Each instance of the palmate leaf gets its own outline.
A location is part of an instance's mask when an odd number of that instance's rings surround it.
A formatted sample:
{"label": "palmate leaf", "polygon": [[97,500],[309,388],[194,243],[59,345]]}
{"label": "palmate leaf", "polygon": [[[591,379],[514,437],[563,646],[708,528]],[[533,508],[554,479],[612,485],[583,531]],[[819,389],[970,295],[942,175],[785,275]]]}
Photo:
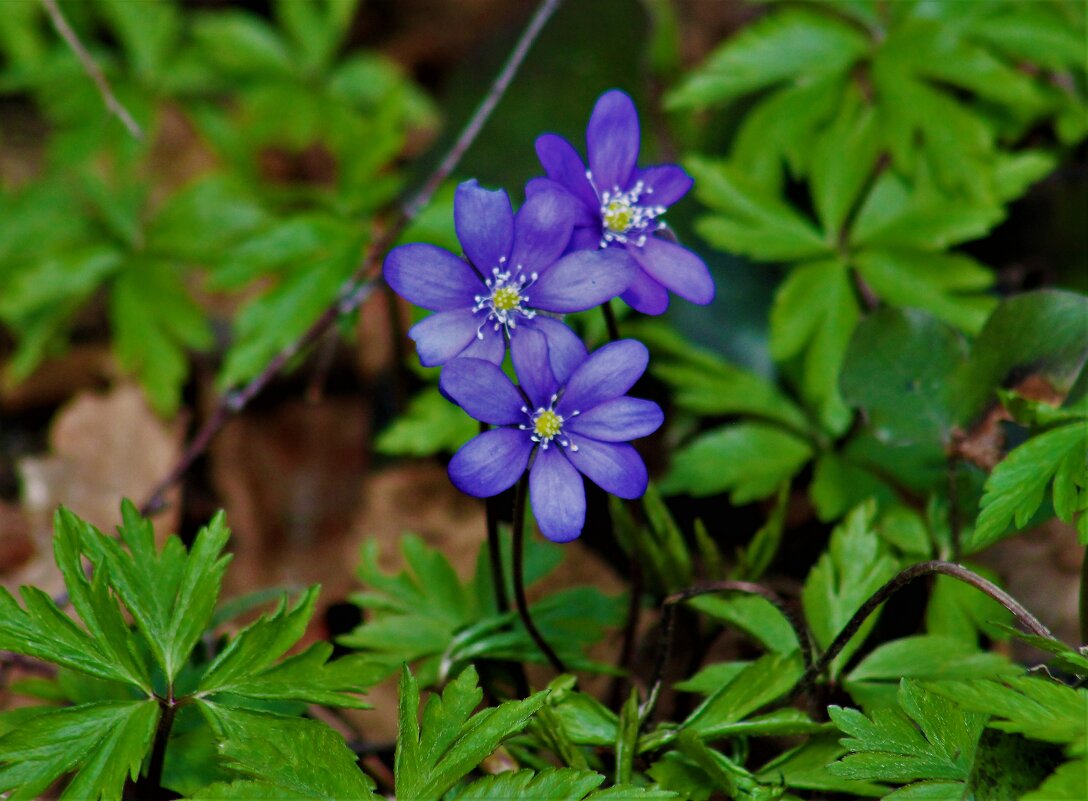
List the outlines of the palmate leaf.
{"label": "palmate leaf", "polygon": [[203,788],[191,797],[205,801],[224,799],[283,799],[287,801],[361,801],[381,798],[373,793],[374,783],[356,764],[356,757],[336,732],[316,721],[242,709],[233,709],[202,700],[199,707],[220,738],[219,753],[228,767],[246,778],[228,784],[218,783]]}
{"label": "palmate leaf", "polygon": [[1088,796],[1088,759],[1083,758],[1070,761],[1060,767],[1037,788],[1023,796],[1021,801],[1080,801]]}
{"label": "palmate leaf", "polygon": [[[474,579],[463,584],[444,555],[427,547],[419,537],[412,535],[401,538],[401,547],[408,569],[396,575],[385,574],[378,566],[378,543],[369,540],[364,546],[358,574],[368,589],[351,598],[368,612],[368,620],[338,641],[362,651],[370,661],[384,666],[387,676],[404,663],[416,663],[419,682],[426,686],[456,672],[467,662],[482,659],[544,662],[544,658],[514,613],[496,613],[486,544],[481,544]],[[605,667],[586,658],[582,649],[600,640],[603,630],[622,619],[623,599],[609,598],[594,587],[576,587],[550,594],[530,606],[534,621],[548,642],[553,643],[567,664],[592,671]],[[526,583],[530,585],[552,571],[562,558],[562,548],[532,540],[526,544]]]}
{"label": "palmate leaf", "polygon": [[159,715],[159,705],[151,700],[126,702],[101,702],[42,712],[0,738],[0,792],[13,791],[7,798],[11,801],[21,801],[39,798],[54,781],[69,773],[75,774],[60,798],[66,801],[119,801],[126,777],[135,778],[150,747]]}
{"label": "palmate leaf", "polygon": [[272,614],[263,616],[236,635],[206,669],[197,687],[197,696],[214,698],[220,705],[235,706],[232,695],[252,699],[289,700],[343,707],[366,708],[353,694],[362,692],[382,679],[387,671],[366,654],[351,655],[329,662],[334,647],[328,643],[315,643],[304,651],[277,663],[280,658],[301,639],[313,614],[319,587],[313,586],[307,590],[294,606],[289,608],[285,596]]}
{"label": "palmate leaf", "polygon": [[744,29],[739,35],[723,44],[668,97],[667,103],[670,108],[703,107],[728,101],[738,97],[794,78],[846,73],[867,51],[869,44],[866,36],[856,28],[827,15],[799,9],[792,9],[786,12],[768,16]]}
{"label": "palmate leaf", "polygon": [[1083,749],[1088,742],[1088,690],[1070,687],[1037,675],[1004,678],[997,680],[952,681],[931,684],[928,689],[964,708],[993,716],[989,726],[1003,731],[1022,735],[1031,739],[1069,746],[1073,749]]}
{"label": "palmate leaf", "polygon": [[141,518],[133,503],[126,500],[121,506],[123,522],[119,530],[126,550],[118,540],[106,537],[92,527],[71,517],[64,518],[71,526],[81,526],[82,543],[97,571],[108,572],[110,585],[132,615],[150,650],[170,681],[174,680],[210,621],[229,557],[221,554],[229,535],[222,512],[200,531],[188,553],[176,535],[169,537],[161,551],[157,550],[151,521]]}
{"label": "palmate leaf", "polygon": [[1026,527],[1042,503],[1047,487],[1052,486],[1055,513],[1063,520],[1070,523],[1079,515],[1077,526],[1082,544],[1088,544],[1088,417],[1082,417],[1071,422],[1040,433],[1012,450],[994,469],[986,481],[979,517],[967,545],[972,550],[978,550],[1001,539],[1011,524],[1018,530]]}
{"label": "palmate leaf", "polygon": [[451,797],[449,801],[539,801],[543,799],[554,801],[661,801],[677,798],[675,793],[649,788],[625,786],[618,786],[593,792],[606,779],[602,775],[586,770],[548,768],[538,772],[528,770],[510,771],[479,779]]}
{"label": "palmate leaf", "polygon": [[813,454],[812,446],[792,433],[772,424],[743,422],[720,427],[698,435],[693,440],[676,451],[670,470],[662,482],[661,489],[664,494],[686,493],[695,496],[707,496],[729,490],[732,504],[740,505],[771,496],[803,467]]}
{"label": "palmate leaf", "polygon": [[[897,572],[898,565],[873,527],[874,503],[867,503],[855,508],[832,533],[830,546],[809,573],[802,592],[802,600],[806,619],[819,646],[827,648],[862,604],[883,584]],[[871,615],[831,664],[832,675],[836,676],[865,639],[878,619],[879,611]]]}
{"label": "palmate leaf", "polygon": [[403,801],[428,801],[440,797],[477,766],[507,738],[525,727],[531,717],[547,700],[547,692],[538,692],[523,700],[511,701],[472,714],[482,699],[476,671],[471,665],[445,687],[441,695],[432,695],[423,709],[422,725],[418,718],[420,694],[416,680],[405,665],[402,670],[399,688],[399,728],[395,760],[396,794]]}
{"label": "palmate leaf", "polygon": [[[834,775],[857,780],[904,784],[916,782],[922,785],[935,784],[938,797],[951,798],[962,796],[965,783],[969,776],[977,744],[986,722],[986,715],[963,710],[909,680],[903,679],[898,694],[898,706],[876,708],[869,717],[854,709],[831,706],[828,711],[833,721],[848,736],[840,741],[850,752],[827,769]],[[909,797],[923,797],[921,787],[911,784]],[[957,784],[958,789],[946,785]]]}

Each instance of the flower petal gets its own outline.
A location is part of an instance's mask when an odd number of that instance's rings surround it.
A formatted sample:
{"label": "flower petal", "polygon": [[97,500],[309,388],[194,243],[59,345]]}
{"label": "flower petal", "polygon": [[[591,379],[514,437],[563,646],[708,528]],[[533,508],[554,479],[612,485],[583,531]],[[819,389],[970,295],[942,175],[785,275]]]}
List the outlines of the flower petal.
{"label": "flower petal", "polygon": [[446,364],[441,373],[439,383],[441,390],[474,419],[493,425],[515,425],[525,421],[525,414],[521,411],[525,404],[524,398],[498,365],[482,359],[465,357],[453,359]]}
{"label": "flower petal", "polygon": [[536,139],[536,151],[548,178],[562,185],[591,210],[599,211],[600,202],[586,175],[586,166],[573,146],[565,139],[554,134],[544,134]]}
{"label": "flower petal", "polygon": [[565,256],[540,275],[537,281],[528,289],[530,307],[561,313],[582,311],[596,306],[619,295],[626,289],[638,268],[635,262],[623,249],[614,248],[594,251],[577,251]]}
{"label": "flower petal", "polygon": [[648,275],[674,293],[696,304],[705,305],[714,299],[715,285],[705,264],[696,254],[679,245],[656,236],[649,236],[642,247],[628,249]]}
{"label": "flower petal", "polygon": [[584,486],[581,476],[564,455],[558,446],[553,445],[547,449],[539,448],[530,473],[530,499],[534,515],[542,534],[551,541],[565,542],[578,538],[584,525],[586,506]]}
{"label": "flower petal", "polygon": [[667,290],[640,268],[635,274],[627,289],[621,296],[622,300],[638,312],[649,315],[660,315],[668,308],[669,298]]}
{"label": "flower petal", "polygon": [[635,340],[626,339],[607,344],[593,353],[576,369],[567,383],[564,395],[555,409],[564,417],[568,417],[576,410],[583,414],[603,402],[623,395],[644,374],[650,354],[643,344]]}
{"label": "flower petal", "polygon": [[514,222],[514,240],[510,258],[512,268],[527,274],[534,272],[542,273],[558,259],[568,244],[573,227],[577,203],[569,193],[562,189],[550,192],[539,192],[530,197],[517,213]]}
{"label": "flower petal", "polygon": [[669,206],[681,199],[691,188],[693,184],[693,179],[687,172],[677,165],[658,165],[642,169],[636,171],[636,180],[642,181],[645,186],[644,194],[640,202],[649,205]]}
{"label": "flower petal", "polygon": [[631,97],[619,90],[613,90],[601,95],[594,108],[587,129],[586,137],[592,180],[598,192],[611,191],[618,187],[625,190],[638,158],[640,143],[640,132],[637,111]]}
{"label": "flower petal", "polygon": [[599,217],[592,226],[586,227],[577,227],[572,234],[570,242],[567,249],[568,253],[580,250],[596,250],[600,248],[602,230]]}
{"label": "flower petal", "polygon": [[548,346],[545,336],[540,332],[530,328],[513,332],[511,339],[511,356],[519,383],[528,396],[533,409],[547,408],[551,407],[551,398],[556,392],[558,387],[549,362]]}
{"label": "flower petal", "polygon": [[490,191],[480,188],[474,179],[461,183],[457,188],[454,201],[454,217],[457,236],[470,262],[486,275],[499,265],[501,259],[509,256],[513,239],[513,227],[514,217],[508,194],[503,190]]}
{"label": "flower petal", "polygon": [[[408,331],[408,336],[415,341],[420,362],[424,367],[432,367],[442,365],[460,354],[477,339],[477,331],[481,320],[468,308],[438,312],[423,319]],[[486,336],[501,336],[501,332],[495,332],[486,327],[481,331]]]}
{"label": "flower petal", "polygon": [[465,261],[446,250],[433,245],[422,243],[413,243],[394,248],[386,257],[383,267],[383,275],[388,285],[399,295],[417,306],[434,311],[444,311],[462,307],[471,308],[475,303],[474,296],[480,292],[483,285],[478,275]]}
{"label": "flower petal", "polygon": [[[537,194],[559,191],[574,197],[568,189],[556,181],[545,177],[532,178],[526,185],[525,194],[527,199]],[[596,206],[591,207],[576,198],[573,207],[575,211],[574,225],[583,227],[599,225],[600,215]]]}
{"label": "flower petal", "polygon": [[573,434],[577,434],[606,442],[626,442],[649,435],[659,428],[664,418],[661,408],[652,401],[623,396],[602,403],[587,411],[571,418],[564,423],[564,430]]}
{"label": "flower petal", "polygon": [[468,442],[454,455],[449,464],[448,471],[451,482],[461,491],[475,497],[492,497],[514,485],[524,472],[533,444],[525,432],[510,428],[499,428],[482,433]]}
{"label": "flower petal", "polygon": [[543,334],[547,340],[549,361],[553,374],[560,385],[566,382],[575,369],[587,358],[588,352],[582,340],[564,323],[553,318],[538,315],[530,320],[524,320],[520,327],[531,328]]}
{"label": "flower petal", "polygon": [[578,449],[566,448],[566,455],[578,470],[607,492],[621,498],[630,499],[641,497],[645,492],[648,482],[648,474],[644,463],[637,451],[630,444],[618,444],[602,442],[588,438],[581,438],[575,443]]}
{"label": "flower petal", "polygon": [[[465,348],[458,356],[483,359],[497,365],[501,364],[506,352],[506,344],[501,331],[495,332],[492,325],[481,331],[484,335],[482,339],[478,337]],[[476,318],[477,322],[481,322],[485,318],[481,315]]]}

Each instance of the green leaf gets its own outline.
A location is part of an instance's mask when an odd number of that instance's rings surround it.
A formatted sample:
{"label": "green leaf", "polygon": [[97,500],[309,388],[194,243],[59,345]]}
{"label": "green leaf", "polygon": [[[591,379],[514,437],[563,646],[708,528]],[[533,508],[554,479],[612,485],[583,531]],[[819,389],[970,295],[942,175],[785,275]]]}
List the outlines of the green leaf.
{"label": "green leaf", "polygon": [[903,249],[919,251],[943,251],[957,244],[982,237],[1005,216],[1000,206],[981,202],[972,203],[955,200],[930,187],[911,186],[891,172],[885,172],[875,183],[859,210],[849,235],[850,244],[856,249]]}
{"label": "green leaf", "polygon": [[992,716],[989,727],[1022,735],[1029,738],[1083,749],[1088,742],[1088,690],[1072,688],[1039,676],[1004,677],[1000,680],[950,681],[932,684],[930,690],[969,710]]}
{"label": "green leaf", "polygon": [[961,254],[931,253],[901,249],[861,251],[855,258],[854,263],[861,277],[880,298],[892,305],[921,309],[967,333],[978,333],[998,301],[989,295],[979,294],[990,287],[994,278],[992,271],[970,258]]}
{"label": "green leaf", "polygon": [[865,657],[846,677],[845,687],[859,704],[868,708],[877,705],[895,705],[896,688],[901,678],[921,680],[990,678],[1004,674],[1016,674],[1020,670],[1005,658],[997,654],[978,651],[974,644],[947,637],[923,635],[899,639],[881,645]]}
{"label": "green leaf", "polygon": [[290,56],[276,30],[263,20],[252,14],[241,11],[206,12],[195,17],[192,28],[194,39],[206,57],[219,69],[226,73],[240,77],[281,77],[289,75],[292,68]]}
{"label": "green leaf", "polygon": [[[955,638],[972,646],[977,646],[980,632],[991,639],[1002,639],[1002,625],[1012,621],[1011,613],[995,600],[974,588],[948,576],[936,576],[934,582],[925,616],[927,632],[932,635]],[[992,581],[998,582],[1000,577],[980,565],[966,564],[965,566]]]}
{"label": "green leaf", "polygon": [[202,696],[225,692],[254,698],[289,699],[329,705],[358,707],[363,705],[346,693],[362,691],[382,677],[382,672],[360,657],[351,657],[326,664],[333,647],[326,643],[319,643],[277,665],[276,660],[301,639],[313,613],[319,589],[316,585],[307,590],[293,608],[288,608],[286,596],[271,615],[264,615],[236,635],[207,668],[200,680],[198,691]]}
{"label": "green leaf", "polygon": [[247,779],[229,784],[213,784],[202,789],[192,798],[207,801],[218,799],[266,799],[342,801],[346,799],[379,799],[373,792],[374,784],[357,766],[355,754],[347,747],[341,736],[327,726],[316,721],[242,709],[229,708],[201,699],[200,708],[220,738],[219,753],[230,768]]}
{"label": "green leaf", "polygon": [[[827,648],[862,604],[882,585],[897,573],[897,563],[873,528],[874,504],[868,503],[856,508],[832,533],[829,549],[820,558],[807,577],[802,594],[805,617],[818,644],[823,648]],[[837,676],[872,629],[879,615],[878,609],[867,620],[831,664],[832,677]]]}
{"label": "green leaf", "polygon": [[732,504],[741,505],[773,495],[780,485],[794,476],[812,456],[812,448],[805,442],[775,426],[759,423],[740,423],[721,427],[700,435],[676,451],[671,468],[661,484],[661,491],[666,494],[686,493],[696,496],[706,496],[729,491]]}
{"label": "green leaf", "polygon": [[379,453],[397,456],[428,456],[443,452],[454,452],[479,432],[478,424],[458,407],[442,396],[437,387],[428,387],[412,398],[407,408],[376,438],[375,447]]}
{"label": "green leaf", "polygon": [[673,400],[676,406],[704,417],[738,414],[772,421],[792,430],[806,433],[810,426],[803,411],[771,382],[755,374],[729,364],[713,353],[691,348],[687,354],[676,354],[672,360],[657,360],[651,364],[651,373],[669,385],[674,391]]}
{"label": "green leaf", "polygon": [[860,311],[847,268],[840,261],[823,261],[795,267],[777,290],[771,312],[771,353],[778,362],[802,356],[801,387],[803,396],[819,410],[821,420],[832,430],[840,430],[848,424],[849,414],[839,395],[837,378],[852,334],[859,317]]}
{"label": "green leaf", "polygon": [[214,264],[243,237],[250,235],[269,223],[269,216],[241,181],[225,176],[214,175],[191,182],[171,196],[148,225],[147,236],[148,250],[159,255],[206,264]]}
{"label": "green leaf", "polygon": [[948,442],[954,422],[953,398],[950,393],[950,378],[966,358],[966,344],[956,332],[923,312],[885,308],[874,312],[857,326],[843,361],[840,383],[843,398],[847,403],[861,408],[867,413],[867,422],[878,439],[895,444]]}
{"label": "green leaf", "polygon": [[483,697],[475,670],[471,665],[447,685],[441,696],[433,695],[424,708],[422,726],[418,723],[419,688],[406,665],[401,672],[399,714],[400,725],[395,758],[396,791],[398,799],[427,801],[439,797],[475,768],[507,738],[523,729],[533,714],[546,700],[547,692],[536,693],[523,700],[511,701],[471,714]]}
{"label": "green leaf", "polygon": [[756,710],[785,694],[794,686],[804,671],[799,654],[794,653],[789,655],[767,654],[748,666],[710,696],[681,724],[681,728],[696,733],[705,739],[715,739],[725,735],[730,725],[743,720]]}
{"label": "green leaf", "polygon": [[[272,358],[296,341],[324,311],[336,302],[361,260],[365,234],[350,224],[327,225],[331,235],[316,244],[316,249],[301,248],[289,251],[288,258],[294,257],[298,260],[284,268],[280,281],[269,291],[252,299],[241,308],[235,320],[235,342],[227,354],[218,380],[221,387],[230,387],[255,377]],[[271,235],[255,242],[243,244],[229,256],[243,266],[267,264],[257,252],[277,238]],[[275,256],[276,263],[283,264],[284,253]]]}
{"label": "green leaf", "polygon": [[[1038,434],[1012,450],[994,469],[986,481],[985,492],[980,503],[981,510],[975,528],[965,546],[970,551],[978,550],[1002,539],[1011,523],[1020,530],[1029,523],[1042,502],[1047,488],[1052,482],[1056,513],[1067,522],[1071,522],[1079,510],[1082,522],[1077,526],[1088,531],[1088,524],[1084,523],[1084,509],[1088,500],[1088,419],[1082,419]],[[1088,538],[1087,532],[1081,538]]]}
{"label": "green leaf", "polygon": [[958,419],[965,425],[978,417],[994,399],[994,391],[1005,383],[1014,372],[1028,368],[1041,373],[1059,388],[1067,388],[1084,363],[1085,343],[1088,339],[1088,297],[1072,292],[1049,289],[1024,293],[1003,301],[988,319],[973,346],[970,357],[957,378],[955,390],[958,400]]}
{"label": "green leaf", "polygon": [[805,744],[777,756],[761,768],[757,775],[760,780],[773,786],[784,785],[790,788],[813,790],[835,793],[848,793],[852,795],[877,796],[884,795],[886,789],[874,784],[838,776],[829,772],[826,766],[845,752],[833,736],[811,737]]}
{"label": "green leaf", "polygon": [[735,593],[727,595],[702,595],[688,600],[688,605],[734,628],[739,629],[761,643],[771,652],[787,656],[800,648],[795,632],[783,613],[764,597]]}
{"label": "green leaf", "polygon": [[834,249],[809,221],[797,214],[791,207],[728,164],[693,156],[684,163],[695,179],[696,194],[705,205],[720,214],[704,216],[697,221],[696,230],[711,245],[727,252],[746,255],[761,261],[798,260],[828,255]]}
{"label": "green leaf", "polygon": [[960,785],[960,794],[969,775],[977,743],[986,721],[986,716],[962,710],[929,692],[913,681],[905,679],[900,684],[897,707],[878,708],[867,717],[857,710],[833,706],[828,710],[833,722],[848,736],[841,741],[850,753],[827,768],[832,774],[852,779],[903,784],[914,782],[954,782]]}
{"label": "green leaf", "polygon": [[120,800],[127,775],[135,779],[152,741],[159,715],[158,703],[146,700],[130,702],[102,702],[42,712],[0,738],[0,791],[16,791],[7,797],[12,801],[39,798],[49,786],[63,775],[74,774],[61,798],[67,801]]}
{"label": "green leaf", "polygon": [[845,74],[869,49],[869,41],[861,32],[829,15],[807,10],[792,9],[786,12],[770,15],[744,28],[738,35],[724,43],[667,98],[667,107],[674,109],[701,107],[725,102],[751,92],[769,87],[786,80],[816,77],[828,74]]}
{"label": "green leaf", "polygon": [[166,66],[167,59],[173,53],[181,34],[181,16],[177,7],[169,0],[148,0],[138,3],[133,3],[126,0],[100,0],[98,7],[110,23],[111,27],[120,40],[131,63],[133,73],[143,80],[155,80]]}
{"label": "green leaf", "polygon": [[129,262],[117,277],[111,294],[110,315],[114,348],[122,365],[140,379],[155,410],[164,415],[172,415],[178,407],[182,386],[190,371],[185,349],[206,349],[212,345],[212,333],[201,309],[188,294],[182,276],[175,265],[153,260]]}
{"label": "green leaf", "polygon": [[593,772],[566,768],[549,768],[538,773],[530,770],[509,771],[479,779],[454,796],[450,801],[534,801],[538,799],[548,799],[552,801],[581,801],[604,781],[604,776]]}
{"label": "green leaf", "polygon": [[1012,625],[1004,624],[997,624],[1007,634],[1055,656],[1050,662],[1062,670],[1082,676],[1088,676],[1088,651],[1083,646],[1078,650],[1057,639],[1024,633]]}
{"label": "green leaf", "polygon": [[229,557],[220,555],[230,535],[221,512],[197,536],[188,554],[176,535],[168,538],[162,550],[156,552],[152,522],[141,517],[130,501],[124,501],[121,506],[123,522],[119,532],[127,550],[116,540],[104,536],[89,526],[82,526],[83,545],[88,551],[97,571],[108,572],[110,584],[132,615],[149,648],[170,682],[174,681],[210,621]]}
{"label": "green leaf", "polygon": [[[358,575],[369,590],[354,595],[351,600],[367,610],[367,621],[339,640],[342,644],[362,650],[372,662],[383,664],[388,674],[405,662],[418,663],[419,681],[428,686],[458,672],[467,662],[484,659],[544,662],[545,658],[513,613],[496,614],[486,544],[481,545],[474,579],[463,585],[444,554],[427,547],[419,537],[408,534],[401,539],[401,548],[408,570],[388,576],[378,566],[378,544],[372,540],[364,544]],[[599,641],[606,626],[617,625],[622,618],[623,599],[608,598],[593,587],[577,587],[551,594],[530,606],[534,621],[548,642],[553,643],[567,663],[583,669],[602,669],[587,658],[581,649]],[[531,540],[526,547],[526,582],[529,586],[556,568],[562,557],[561,547]]]}
{"label": "green leaf", "polygon": [[816,212],[828,240],[835,241],[840,235],[849,215],[858,202],[860,194],[871,177],[878,156],[877,117],[872,107],[864,102],[859,90],[848,91],[840,110],[813,146],[810,182]]}

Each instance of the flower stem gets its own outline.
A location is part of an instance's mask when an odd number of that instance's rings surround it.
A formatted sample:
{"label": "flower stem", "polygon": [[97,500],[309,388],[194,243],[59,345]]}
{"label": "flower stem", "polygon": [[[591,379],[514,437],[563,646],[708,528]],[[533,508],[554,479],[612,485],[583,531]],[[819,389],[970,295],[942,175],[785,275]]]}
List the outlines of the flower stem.
{"label": "flower stem", "polygon": [[602,311],[605,321],[610,342],[618,341],[620,337],[617,320],[613,309],[611,305],[611,301],[605,301],[601,306]]}
{"label": "flower stem", "polygon": [[928,561],[906,568],[886,583],[867,599],[815,663],[808,667],[789,695],[790,700],[805,690],[827,667],[842,650],[874,611],[891,596],[907,585],[922,577],[934,574],[946,575],[968,584],[990,596],[1013,614],[1023,627],[1035,635],[1049,639],[1054,639],[1050,630],[1009,594],[984,578],[958,564],[941,561]]}
{"label": "flower stem", "polygon": [[1086,548],[1084,556],[1082,560],[1082,566],[1080,579],[1079,606],[1080,638],[1082,645],[1088,644],[1088,548]]}
{"label": "flower stem", "polygon": [[[509,599],[506,592],[506,587],[499,534],[498,516],[494,497],[485,499],[485,512],[488,548],[491,575],[497,612],[501,614],[509,610]],[[480,423],[480,432],[485,433],[490,427],[485,423]]]}
{"label": "flower stem", "polygon": [[537,628],[531,617],[525,592],[523,547],[524,541],[525,497],[527,493],[527,484],[528,472],[519,481],[515,490],[513,529],[513,552],[512,556],[514,593],[517,610],[522,621],[531,637],[556,671],[563,673],[567,672],[567,667],[547,642]]}
{"label": "flower stem", "polygon": [[640,711],[640,730],[649,721],[658,700],[664,680],[664,674],[670,655],[675,627],[675,612],[678,605],[700,595],[722,592],[736,592],[763,597],[775,606],[789,622],[795,633],[807,671],[813,668],[812,642],[806,626],[781,597],[769,589],[753,582],[727,580],[693,586],[668,596],[662,603],[661,635],[648,696]]}

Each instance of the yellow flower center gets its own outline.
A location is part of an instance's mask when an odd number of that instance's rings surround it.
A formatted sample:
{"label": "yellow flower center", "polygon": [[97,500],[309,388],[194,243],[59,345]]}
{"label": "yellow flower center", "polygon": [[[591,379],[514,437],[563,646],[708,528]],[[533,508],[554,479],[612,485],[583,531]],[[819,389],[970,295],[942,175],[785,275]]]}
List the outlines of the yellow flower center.
{"label": "yellow flower center", "polygon": [[633,221],[633,211],[629,203],[623,200],[617,199],[609,203],[604,210],[603,217],[606,227],[611,231],[615,233],[624,233],[630,228]]}
{"label": "yellow flower center", "polygon": [[496,310],[508,311],[516,309],[519,305],[522,299],[516,288],[509,286],[504,286],[496,289],[493,293],[491,298],[493,306]]}
{"label": "yellow flower center", "polygon": [[563,418],[550,409],[539,414],[533,422],[533,432],[544,440],[548,440],[554,437],[560,432],[563,421]]}

